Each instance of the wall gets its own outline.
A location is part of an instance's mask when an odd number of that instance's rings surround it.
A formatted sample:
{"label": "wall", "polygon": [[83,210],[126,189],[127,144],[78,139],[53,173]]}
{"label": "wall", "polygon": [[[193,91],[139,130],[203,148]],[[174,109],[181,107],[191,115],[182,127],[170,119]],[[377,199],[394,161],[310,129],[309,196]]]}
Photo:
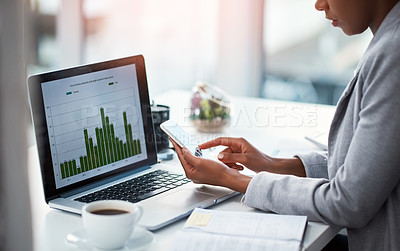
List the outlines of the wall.
{"label": "wall", "polygon": [[0,5],[0,117],[0,214],[0,250],[14,251],[28,251],[32,250],[31,216],[30,211],[30,202],[28,192],[26,131],[27,131],[28,111],[25,78],[25,71],[23,61],[23,31],[24,9],[22,0],[1,0]]}

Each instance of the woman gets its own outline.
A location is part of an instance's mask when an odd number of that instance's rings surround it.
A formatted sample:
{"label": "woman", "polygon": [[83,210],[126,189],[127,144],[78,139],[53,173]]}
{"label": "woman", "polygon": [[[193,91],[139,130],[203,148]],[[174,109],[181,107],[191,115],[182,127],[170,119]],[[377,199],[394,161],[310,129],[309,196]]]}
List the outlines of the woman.
{"label": "woman", "polygon": [[[280,214],[290,214],[307,215],[310,220],[317,220],[335,226],[347,229],[350,250],[400,250],[400,163],[400,132],[400,116],[396,116],[400,109],[400,5],[399,0],[317,0],[315,6],[317,10],[326,12],[326,19],[332,20],[332,25],[340,28],[348,35],[359,34],[369,28],[374,36],[357,68],[355,76],[350,82],[339,101],[330,130],[328,150],[327,154],[310,153],[287,159],[273,158],[259,151],[244,139],[228,138],[219,138],[198,146],[202,149],[223,145],[228,147],[218,155],[220,162],[196,157],[173,143],[187,176],[195,182],[223,186],[245,193],[244,203],[248,206],[264,210],[270,210]],[[254,177],[248,177],[237,172],[242,166],[235,163],[241,164],[257,173]]]}

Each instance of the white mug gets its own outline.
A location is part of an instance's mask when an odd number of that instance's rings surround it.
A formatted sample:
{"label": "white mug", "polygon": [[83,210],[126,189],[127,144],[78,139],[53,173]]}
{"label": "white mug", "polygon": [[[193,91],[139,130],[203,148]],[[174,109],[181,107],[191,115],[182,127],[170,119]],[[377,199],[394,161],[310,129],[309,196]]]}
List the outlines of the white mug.
{"label": "white mug", "polygon": [[118,200],[104,200],[100,201],[97,201],[86,204],[82,209],[82,214],[83,224],[87,232],[89,238],[95,247],[103,249],[115,249],[122,248],[127,240],[128,240],[133,231],[134,227],[141,217],[143,213],[142,208],[136,204],[130,202]]}

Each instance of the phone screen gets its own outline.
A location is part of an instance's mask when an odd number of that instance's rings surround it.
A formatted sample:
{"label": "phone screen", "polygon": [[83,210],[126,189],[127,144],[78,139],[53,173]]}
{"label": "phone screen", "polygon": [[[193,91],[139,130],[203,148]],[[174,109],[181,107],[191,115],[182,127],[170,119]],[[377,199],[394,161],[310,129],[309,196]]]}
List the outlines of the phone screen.
{"label": "phone screen", "polygon": [[179,146],[188,148],[195,156],[201,157],[202,153],[198,146],[197,140],[195,139],[194,135],[190,135],[179,126],[176,122],[169,120],[160,125],[160,128],[170,136]]}

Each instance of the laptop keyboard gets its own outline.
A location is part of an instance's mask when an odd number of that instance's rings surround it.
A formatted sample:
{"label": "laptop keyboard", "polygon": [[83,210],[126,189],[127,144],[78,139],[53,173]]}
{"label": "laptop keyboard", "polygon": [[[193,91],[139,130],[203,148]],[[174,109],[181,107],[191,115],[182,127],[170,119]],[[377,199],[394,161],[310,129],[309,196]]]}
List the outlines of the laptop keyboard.
{"label": "laptop keyboard", "polygon": [[191,181],[181,174],[174,174],[164,170],[156,170],[151,172],[103,189],[83,196],[74,200],[86,203],[99,200],[110,200],[112,199],[129,201],[135,203],[172,189],[190,182]]}

